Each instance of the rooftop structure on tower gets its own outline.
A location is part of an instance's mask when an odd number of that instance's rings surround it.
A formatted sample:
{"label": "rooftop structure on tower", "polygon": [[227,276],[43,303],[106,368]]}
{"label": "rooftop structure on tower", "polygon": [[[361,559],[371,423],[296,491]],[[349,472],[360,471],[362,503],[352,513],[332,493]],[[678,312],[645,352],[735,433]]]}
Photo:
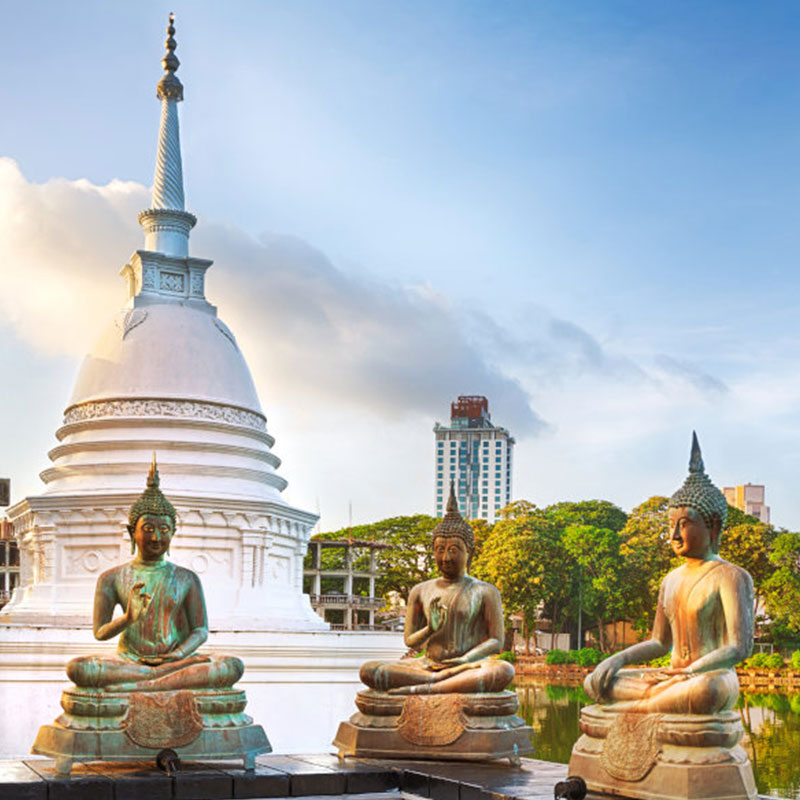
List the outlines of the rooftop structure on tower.
{"label": "rooftop structure on tower", "polygon": [[499,510],[509,503],[511,498],[513,448],[515,441],[508,430],[492,424],[487,398],[483,396],[460,396],[451,405],[451,415],[449,427],[436,422],[434,429],[436,443],[435,464],[435,515],[441,518],[445,509],[448,485],[453,481],[460,514],[466,518],[481,518],[493,523]]}

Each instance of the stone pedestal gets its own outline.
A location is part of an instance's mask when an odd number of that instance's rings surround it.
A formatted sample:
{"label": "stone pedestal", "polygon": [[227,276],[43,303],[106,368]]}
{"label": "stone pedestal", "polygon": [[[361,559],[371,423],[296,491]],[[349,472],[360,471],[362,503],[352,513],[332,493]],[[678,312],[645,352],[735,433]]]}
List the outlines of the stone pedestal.
{"label": "stone pedestal", "polygon": [[510,691],[468,694],[396,695],[365,689],[357,694],[356,703],[359,710],[346,722],[341,723],[333,743],[338,749],[340,756],[354,756],[376,758],[423,758],[472,761],[506,758],[517,764],[520,756],[534,751],[530,738],[532,731],[516,713],[518,706],[517,694]]}
{"label": "stone pedestal", "polygon": [[253,725],[252,719],[243,713],[247,702],[245,692],[233,688],[143,692],[113,692],[73,687],[62,693],[61,703],[64,713],[52,724],[41,727],[32,748],[33,752],[55,758],[58,772],[68,775],[74,761],[134,761],[154,759],[161,750],[171,748],[181,757],[194,758],[242,759],[245,769],[254,769],[256,755],[272,750],[261,725]]}
{"label": "stone pedestal", "polygon": [[749,759],[738,743],[743,732],[738,713],[731,711],[710,715],[686,715],[619,713],[598,704],[582,709],[580,723],[582,735],[574,746],[569,765],[569,774],[582,776],[591,792],[650,800],[755,800],[757,793]]}

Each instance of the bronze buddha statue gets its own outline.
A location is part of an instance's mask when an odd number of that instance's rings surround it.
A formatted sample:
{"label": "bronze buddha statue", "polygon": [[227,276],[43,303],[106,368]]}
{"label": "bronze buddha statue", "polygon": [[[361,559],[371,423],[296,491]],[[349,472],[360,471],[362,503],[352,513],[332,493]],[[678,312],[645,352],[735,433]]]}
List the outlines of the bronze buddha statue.
{"label": "bronze buddha statue", "polygon": [[[78,687],[103,688],[109,691],[148,691],[209,688],[232,685],[242,677],[244,667],[240,659],[228,656],[201,655],[196,652],[208,637],[208,623],[202,586],[196,573],[165,559],[175,530],[176,510],[160,491],[157,467],[154,459],[147,481],[147,488],[129,510],[128,529],[135,558],[103,573],[98,580],[94,599],[93,630],[96,639],[105,640],[120,635],[116,657],[91,656],[74,659],[67,664],[67,675]],[[117,604],[124,610],[122,615],[112,618]]]}
{"label": "bronze buddha statue", "polygon": [[360,712],[341,724],[334,742],[341,755],[385,757],[431,757],[475,760],[507,757],[516,761],[520,755],[531,751],[530,730],[515,713],[519,705],[515,693],[504,690],[515,677],[512,664],[494,657],[502,651],[504,633],[503,608],[497,588],[466,574],[475,541],[471,525],[460,516],[452,484],[445,516],[431,534],[431,547],[440,576],[412,587],[406,609],[404,640],[409,649],[422,651],[421,655],[393,661],[371,661],[361,666],[361,681],[371,688],[358,694],[356,702]]}
{"label": "bronze buddha statue", "polygon": [[[63,714],[52,724],[41,727],[31,751],[55,758],[57,772],[68,775],[75,760],[139,761],[155,755],[160,764],[164,753],[191,758],[242,758],[246,769],[254,768],[256,754],[271,751],[263,729],[244,713],[246,694],[233,686],[243,676],[244,664],[237,657],[197,652],[208,637],[208,621],[201,582],[195,573],[166,559],[176,522],[176,510],[161,492],[154,454],[146,489],[130,509],[128,524],[133,560],[104,572],[98,579],[94,604],[93,631],[96,639],[105,640],[120,636],[116,655],[96,655],[74,658],[67,665],[67,674],[75,685],[62,693]],[[118,604],[124,613],[113,617]]]}
{"label": "bronze buddha statue", "polygon": [[[688,785],[712,780],[726,797],[745,799],[754,796],[753,776],[745,753],[737,744],[743,732],[737,714],[732,710],[740,691],[735,665],[750,654],[753,644],[754,593],[752,579],[745,570],[722,559],[718,553],[721,532],[726,522],[727,504],[723,494],[706,476],[697,436],[693,435],[688,478],[668,501],[669,541],[674,553],[686,561],[666,575],[661,583],[651,637],[606,658],[584,681],[585,692],[597,703],[582,710],[581,727],[584,734],[574,746],[569,771],[585,778],[590,790],[637,797],[685,798]],[[670,667],[626,667],[662,656],[671,652]]]}

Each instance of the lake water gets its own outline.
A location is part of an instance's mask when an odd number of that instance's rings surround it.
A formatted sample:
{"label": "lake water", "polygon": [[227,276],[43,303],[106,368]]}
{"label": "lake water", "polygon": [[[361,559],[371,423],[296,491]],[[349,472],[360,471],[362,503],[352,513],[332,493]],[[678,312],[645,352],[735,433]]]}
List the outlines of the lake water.
{"label": "lake water", "polygon": [[[762,694],[742,692],[738,706],[745,732],[742,744],[750,756],[759,793],[800,800],[800,693],[787,694],[775,692]],[[581,706],[592,703],[579,686],[550,685],[518,680],[516,687],[520,702],[520,714],[534,730],[535,758],[567,764],[573,746],[579,735],[579,717]]]}

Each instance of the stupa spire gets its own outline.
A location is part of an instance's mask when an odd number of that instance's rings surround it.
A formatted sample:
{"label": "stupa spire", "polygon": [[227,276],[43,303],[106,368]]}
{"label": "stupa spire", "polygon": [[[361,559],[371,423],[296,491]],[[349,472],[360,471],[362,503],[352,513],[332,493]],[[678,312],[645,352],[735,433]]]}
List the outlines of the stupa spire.
{"label": "stupa spire", "polygon": [[174,14],[170,13],[165,44],[167,52],[161,62],[165,72],[157,85],[157,96],[162,104],[162,108],[154,183],[152,193],[152,208],[159,209],[185,210],[177,103],[183,101],[183,86],[176,73],[180,63],[174,51],[177,45],[175,38]]}
{"label": "stupa spire", "polygon": [[156,251],[172,256],[184,257],[188,255],[188,244],[189,232],[196,222],[196,218],[185,210],[179,124],[177,104],[183,100],[183,86],[176,74],[180,64],[175,52],[177,45],[175,38],[174,14],[170,13],[167,26],[166,53],[161,62],[164,73],[157,85],[157,96],[162,106],[151,208],[139,214],[139,221],[146,233],[145,249]]}

